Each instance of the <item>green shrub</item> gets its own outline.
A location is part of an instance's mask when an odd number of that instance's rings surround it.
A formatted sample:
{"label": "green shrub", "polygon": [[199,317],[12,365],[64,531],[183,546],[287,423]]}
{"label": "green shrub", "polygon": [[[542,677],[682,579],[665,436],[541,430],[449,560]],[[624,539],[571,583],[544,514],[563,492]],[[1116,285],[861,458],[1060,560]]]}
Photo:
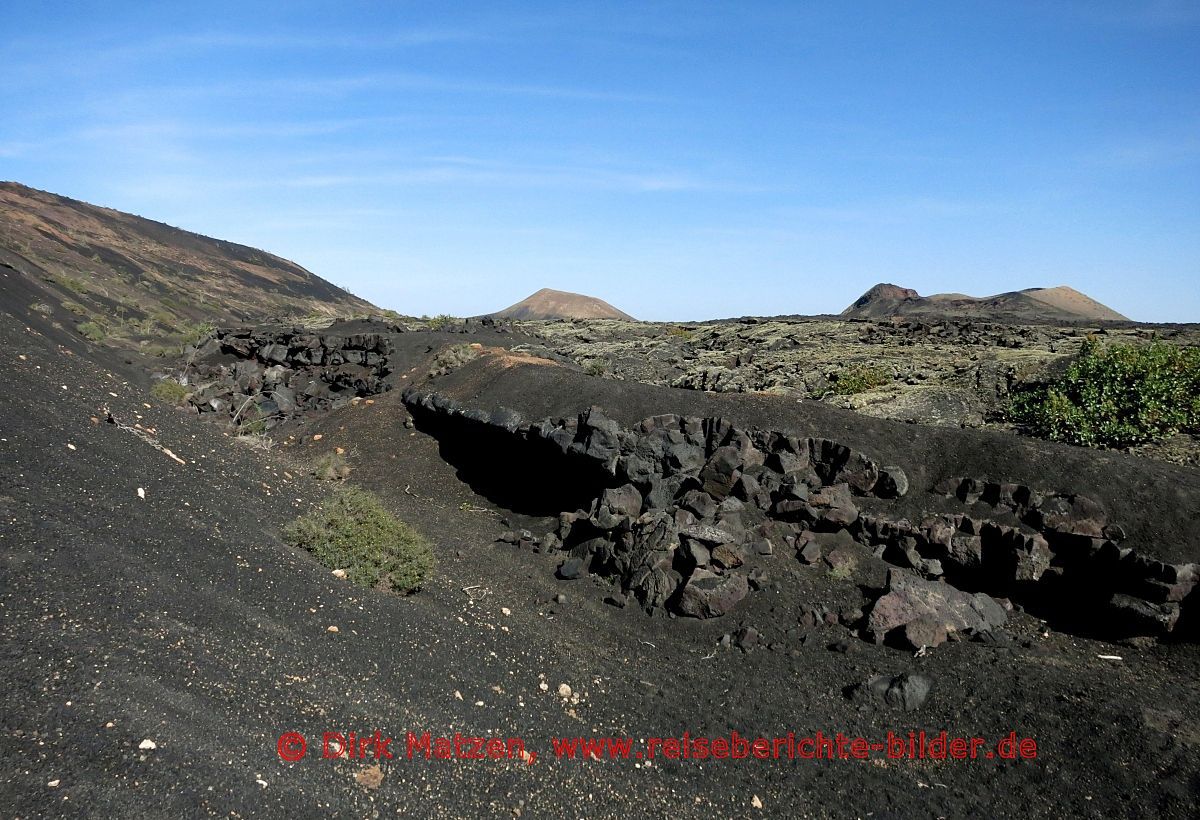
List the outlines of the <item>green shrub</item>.
{"label": "green shrub", "polygon": [[237,436],[264,436],[268,428],[266,418],[260,417],[244,420],[238,425],[237,432]]}
{"label": "green shrub", "polygon": [[86,283],[80,278],[65,276],[61,276],[58,281],[60,285],[78,294],[86,293],[87,289]]}
{"label": "green shrub", "polygon": [[79,333],[91,341],[96,342],[102,342],[107,336],[107,332],[103,327],[95,322],[87,321],[77,325],[77,329]]}
{"label": "green shrub", "polygon": [[177,381],[171,378],[165,378],[156,382],[151,389],[151,394],[159,400],[172,405],[182,405],[185,401],[189,391]]}
{"label": "green shrub", "polygon": [[182,346],[194,345],[205,339],[216,329],[215,325],[209,322],[202,322],[184,326],[180,331],[181,339]]}
{"label": "green shrub", "polygon": [[175,347],[144,341],[138,343],[139,348],[144,355],[162,358],[175,358],[179,351]]}
{"label": "green shrub", "polygon": [[259,405],[255,403],[255,397],[251,397],[244,401],[235,413],[232,423],[236,426],[236,436],[264,436],[269,428],[268,422],[271,417],[264,414]]}
{"label": "green shrub", "polygon": [[408,593],[418,590],[431,574],[434,566],[433,552],[428,542],[417,532],[391,514],[373,494],[359,488],[340,487],[310,513],[285,526],[282,532],[286,541],[294,546],[308,550],[323,564],[333,569],[344,569],[351,581],[362,586],[386,588]]}
{"label": "green shrub", "polygon": [[890,375],[880,368],[858,365],[847,369],[836,375],[832,388],[835,394],[845,396],[855,394],[890,383],[892,379]]}
{"label": "green shrub", "polygon": [[608,374],[610,368],[608,360],[597,358],[589,361],[584,367],[584,372],[595,377],[602,377]]}
{"label": "green shrub", "polygon": [[433,360],[430,375],[435,375],[451,371],[468,363],[482,355],[482,349],[468,344],[453,345],[438,352]]}
{"label": "green shrub", "polygon": [[442,330],[447,328],[459,321],[454,317],[447,314],[441,314],[427,320],[427,327],[431,330]]}
{"label": "green shrub", "polygon": [[694,333],[690,330],[683,327],[674,326],[666,328],[666,333],[670,336],[676,337],[684,341],[691,341],[694,337]]}
{"label": "green shrub", "polygon": [[1089,337],[1065,373],[1050,383],[1016,391],[1009,408],[1009,418],[1028,432],[1039,437],[1086,446],[1126,447],[1155,440],[1178,431],[1200,426],[1200,349],[1179,347],[1156,341],[1146,345],[1102,344]]}
{"label": "green shrub", "polygon": [[141,335],[146,336],[154,335],[157,325],[153,318],[147,317],[140,320],[130,320],[129,326],[135,332]]}

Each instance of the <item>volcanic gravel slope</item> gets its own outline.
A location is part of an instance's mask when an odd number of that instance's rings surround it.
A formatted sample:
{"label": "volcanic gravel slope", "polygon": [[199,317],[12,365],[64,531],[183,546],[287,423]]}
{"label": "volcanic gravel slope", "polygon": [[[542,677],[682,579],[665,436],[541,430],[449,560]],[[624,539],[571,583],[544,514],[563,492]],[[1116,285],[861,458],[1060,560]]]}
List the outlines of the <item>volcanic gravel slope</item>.
{"label": "volcanic gravel slope", "polygon": [[[103,337],[110,345],[132,347],[142,342],[161,339],[167,331],[186,331],[193,323],[259,321],[271,316],[325,316],[381,312],[376,307],[291,262],[264,251],[196,234],[137,216],[48,193],[11,182],[0,182],[0,276],[25,280],[20,300],[5,305],[6,312],[38,314],[68,328],[91,322],[93,338]],[[11,285],[0,280],[0,292],[11,291]]]}
{"label": "volcanic gravel slope", "polygon": [[[0,636],[0,805],[12,816],[618,816],[960,817],[965,816],[1194,816],[1200,780],[1197,645],[1116,646],[1047,632],[1031,617],[1014,616],[1012,644],[950,643],[920,658],[857,641],[836,625],[797,629],[800,602],[834,602],[838,586],[820,569],[789,565],[730,617],[700,623],[603,605],[608,588],[598,579],[556,582],[553,558],[491,543],[505,528],[551,524],[515,515],[474,494],[440,455],[440,442],[409,426],[398,390],[299,422],[270,454],[247,448],[200,421],[152,401],[136,371],[122,363],[71,353],[0,314]],[[333,446],[347,450],[355,481],[379,491],[392,508],[432,538],[441,564],[428,588],[411,598],[358,590],[279,542],[278,527],[326,492],[302,468]],[[549,737],[581,735],[655,736],[837,732],[876,739],[921,730],[998,739],[1011,731],[1037,739],[1038,759],[1025,761],[664,761],[553,761]],[[406,730],[525,737],[538,762],[386,761],[376,790],[354,779],[374,761],[320,760],[320,732],[379,728],[402,741]],[[877,673],[922,672],[933,680],[929,701],[916,712],[901,712],[845,691]],[[759,629],[763,645],[747,653],[716,649],[718,639],[741,624]],[[297,763],[281,763],[274,744],[285,730],[309,736],[309,756]],[[404,363],[412,380],[428,369],[414,333]],[[106,422],[105,407],[121,425],[137,425],[184,465],[124,427]],[[561,682],[580,695],[578,704],[557,695]],[[566,397],[548,392],[539,399],[548,410]],[[643,410],[631,391],[625,414]]]}

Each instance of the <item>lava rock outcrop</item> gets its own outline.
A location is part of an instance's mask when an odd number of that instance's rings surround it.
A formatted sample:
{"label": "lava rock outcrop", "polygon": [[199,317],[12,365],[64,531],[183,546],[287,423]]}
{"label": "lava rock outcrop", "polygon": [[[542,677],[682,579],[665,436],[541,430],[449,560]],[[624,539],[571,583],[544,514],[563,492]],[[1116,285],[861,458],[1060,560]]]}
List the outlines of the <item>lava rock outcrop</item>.
{"label": "lava rock outcrop", "polygon": [[375,394],[388,389],[386,377],[390,372],[388,358],[393,346],[387,334],[376,332],[309,332],[299,327],[285,330],[219,330],[198,345],[184,371],[190,387],[188,402],[200,412],[223,415],[238,423],[260,422],[265,429],[301,412],[325,410],[341,406],[353,398]]}
{"label": "lava rock outcrop", "polygon": [[412,413],[435,433],[463,440],[484,428],[554,453],[604,479],[590,505],[563,512],[549,542],[566,553],[573,575],[584,569],[608,577],[649,611],[661,607],[681,615],[707,619],[727,614],[753,590],[749,575],[768,557],[785,551],[810,564],[825,559],[835,574],[858,562],[842,546],[830,550],[828,535],[838,534],[894,568],[876,587],[877,595],[863,635],[903,645],[934,646],[950,634],[986,634],[1004,625],[1007,610],[993,596],[1078,609],[1079,618],[1111,632],[1164,634],[1175,630],[1198,576],[1196,564],[1168,565],[1145,559],[1118,544],[1125,534],[1087,497],[977,479],[945,481],[945,498],[964,511],[932,514],[917,523],[881,512],[908,489],[907,473],[836,441],[734,426],[723,419],[657,415],[626,429],[595,406],[575,417],[530,422],[505,407],[488,412],[464,408],[447,396],[411,388],[402,397]]}

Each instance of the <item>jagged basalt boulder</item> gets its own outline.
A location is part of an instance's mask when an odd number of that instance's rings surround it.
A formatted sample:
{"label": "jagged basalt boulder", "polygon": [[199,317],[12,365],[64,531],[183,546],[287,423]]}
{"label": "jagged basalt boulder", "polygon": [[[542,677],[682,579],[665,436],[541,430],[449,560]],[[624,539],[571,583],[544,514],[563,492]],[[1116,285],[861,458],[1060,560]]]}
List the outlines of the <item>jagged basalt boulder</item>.
{"label": "jagged basalt boulder", "polygon": [[884,675],[875,676],[861,686],[861,691],[878,701],[894,708],[899,708],[905,711],[915,711],[925,704],[932,688],[932,680],[924,675],[906,672],[896,676]]}
{"label": "jagged basalt boulder", "polygon": [[749,592],[749,583],[746,575],[732,574],[723,576],[698,568],[683,586],[676,606],[680,614],[701,619],[719,617],[729,613]]}
{"label": "jagged basalt boulder", "polygon": [[895,630],[921,618],[925,618],[949,632],[986,631],[1001,627],[1006,622],[1007,614],[1002,606],[988,595],[982,593],[968,594],[942,582],[928,581],[899,569],[888,572],[886,593],[877,600],[868,618],[867,629],[876,642],[882,642]]}

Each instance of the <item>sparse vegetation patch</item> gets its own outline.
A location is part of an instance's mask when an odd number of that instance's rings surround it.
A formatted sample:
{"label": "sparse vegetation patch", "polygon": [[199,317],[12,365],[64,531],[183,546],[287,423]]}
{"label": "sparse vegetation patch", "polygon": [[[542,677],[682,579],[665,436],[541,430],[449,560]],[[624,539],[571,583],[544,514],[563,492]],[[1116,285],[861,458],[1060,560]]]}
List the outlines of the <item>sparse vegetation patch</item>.
{"label": "sparse vegetation patch", "polygon": [[849,368],[836,375],[833,384],[833,391],[839,395],[854,395],[890,383],[892,377],[881,368],[870,366],[858,365]]}
{"label": "sparse vegetation patch", "polygon": [[589,375],[596,377],[602,377],[609,373],[610,365],[606,359],[598,358],[593,358],[584,365],[584,371]]}
{"label": "sparse vegetation patch", "polygon": [[318,458],[313,467],[313,475],[322,480],[335,481],[345,480],[349,475],[351,470],[343,453],[334,451]]}
{"label": "sparse vegetation patch", "polygon": [[284,527],[283,536],[291,545],[308,550],[323,564],[331,568],[345,570],[350,581],[363,586],[390,589],[405,593],[417,591],[433,572],[434,558],[430,545],[422,536],[387,510],[375,495],[360,488],[340,487],[310,513]]}
{"label": "sparse vegetation patch", "polygon": [[189,392],[187,388],[172,378],[165,378],[156,382],[151,389],[151,394],[156,398],[165,403],[173,405],[183,405]]}
{"label": "sparse vegetation patch", "polygon": [[431,330],[444,330],[459,322],[456,318],[447,314],[440,314],[427,320],[427,327]]}
{"label": "sparse vegetation patch", "polygon": [[447,373],[472,361],[482,355],[481,346],[468,344],[461,344],[451,346],[439,352],[435,357],[429,375],[439,375]]}
{"label": "sparse vegetation patch", "polygon": [[95,322],[89,321],[77,324],[77,331],[86,338],[94,342],[101,342],[107,337],[107,333],[104,328]]}

